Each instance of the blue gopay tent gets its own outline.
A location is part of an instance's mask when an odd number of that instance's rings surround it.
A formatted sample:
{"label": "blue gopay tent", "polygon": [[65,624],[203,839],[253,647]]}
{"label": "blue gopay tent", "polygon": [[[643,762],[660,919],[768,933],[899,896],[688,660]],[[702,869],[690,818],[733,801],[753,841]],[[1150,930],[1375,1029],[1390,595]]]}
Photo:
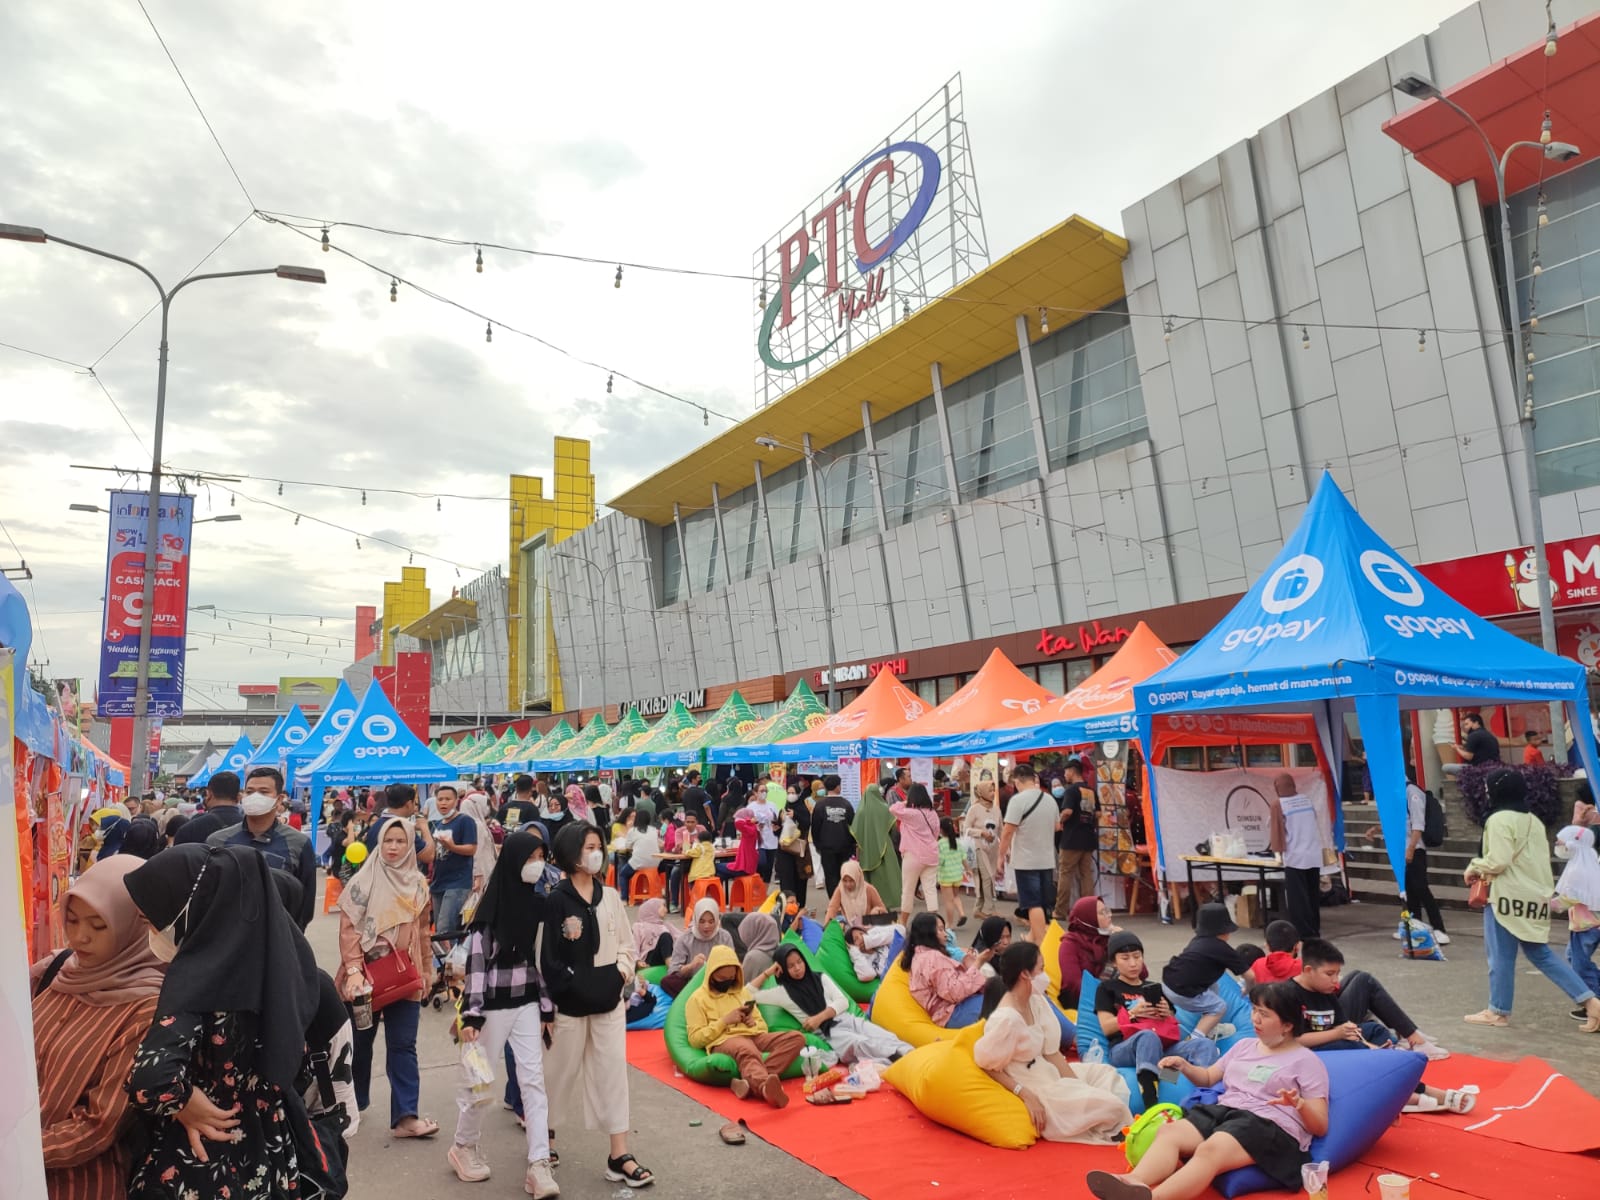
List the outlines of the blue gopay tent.
{"label": "blue gopay tent", "polygon": [[1476,615],[1410,568],[1361,518],[1326,472],[1297,529],[1267,570],[1223,621],[1171,666],[1146,680],[1135,692],[1139,732],[1148,750],[1157,714],[1228,710],[1312,712],[1317,715],[1331,763],[1340,761],[1343,715],[1353,710],[1358,718],[1390,860],[1397,879],[1404,880],[1406,801],[1400,713],[1403,709],[1456,707],[1478,703],[1562,702],[1590,777],[1600,777],[1583,667],[1513,636]]}
{"label": "blue gopay tent", "polygon": [[297,768],[310,785],[311,829],[319,830],[323,790],[328,786],[401,782],[419,784],[455,781],[461,770],[435,753],[404,724],[379,684],[371,684],[342,734],[319,755]]}
{"label": "blue gopay tent", "polygon": [[242,783],[245,771],[254,753],[254,747],[247,735],[241,734],[235,744],[227,750],[215,764],[209,766],[198,776],[189,783],[190,787],[204,786],[216,771],[230,771],[239,775]]}
{"label": "blue gopay tent", "polygon": [[316,724],[298,746],[291,748],[286,755],[286,770],[303,778],[305,765],[322,754],[341,737],[349,727],[357,707],[356,699],[345,681],[341,679],[332,698]]}
{"label": "blue gopay tent", "polygon": [[288,764],[288,755],[302,745],[311,732],[311,727],[297,703],[274,727],[272,731],[252,756],[249,766],[272,766],[285,773],[285,792],[292,790],[293,773]]}

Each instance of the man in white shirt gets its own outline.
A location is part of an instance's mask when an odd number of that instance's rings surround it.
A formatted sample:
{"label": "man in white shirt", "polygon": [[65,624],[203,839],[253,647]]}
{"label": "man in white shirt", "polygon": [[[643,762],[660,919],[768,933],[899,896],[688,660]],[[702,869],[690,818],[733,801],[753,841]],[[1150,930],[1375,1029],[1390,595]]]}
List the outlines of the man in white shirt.
{"label": "man in white shirt", "polygon": [[1289,920],[1295,924],[1302,938],[1320,937],[1320,875],[1323,862],[1324,840],[1314,801],[1297,792],[1293,776],[1284,771],[1273,780],[1278,802],[1271,807],[1271,848],[1282,860],[1285,876],[1285,891]]}
{"label": "man in white shirt", "polygon": [[653,826],[649,815],[641,812],[636,815],[632,832],[631,852],[627,860],[619,865],[617,873],[617,889],[620,896],[627,902],[629,882],[637,871],[657,868],[660,863],[661,846],[659,830]]}
{"label": "man in white shirt", "polygon": [[1047,914],[1055,899],[1054,869],[1056,861],[1055,836],[1058,813],[1055,803],[1040,791],[1035,771],[1030,764],[1022,763],[1012,769],[1011,779],[1018,790],[1006,805],[996,871],[1002,875],[1008,862],[1014,867],[1019,907],[1026,912],[1030,928],[1029,941],[1041,944],[1047,928]]}

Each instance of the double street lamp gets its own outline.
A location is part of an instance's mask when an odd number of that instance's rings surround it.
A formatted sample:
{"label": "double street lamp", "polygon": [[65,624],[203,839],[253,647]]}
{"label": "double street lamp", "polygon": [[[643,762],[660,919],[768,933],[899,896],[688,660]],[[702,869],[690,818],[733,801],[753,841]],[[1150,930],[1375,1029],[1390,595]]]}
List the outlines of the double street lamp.
{"label": "double street lamp", "polygon": [[[196,519],[190,523],[197,525],[202,523],[217,522],[235,522],[243,520],[243,515],[231,513],[216,516]],[[80,503],[71,503],[68,510],[89,513],[107,513],[110,511],[95,505]]]}
{"label": "double street lamp", "polygon": [[[1518,412],[1527,485],[1542,647],[1551,654],[1558,653],[1552,595],[1534,443],[1535,414],[1532,393],[1528,386],[1530,370],[1524,345],[1513,260],[1510,215],[1506,187],[1506,169],[1513,152],[1530,149],[1557,163],[1567,163],[1581,154],[1579,147],[1562,141],[1515,141],[1498,154],[1480,123],[1424,76],[1413,73],[1402,76],[1394,85],[1396,91],[1419,100],[1436,100],[1459,115],[1481,138],[1494,173],[1499,213],[1506,317],[1513,346],[1513,382],[1518,400]],[[1562,702],[1550,702],[1552,754],[1558,763],[1565,760],[1566,748]]]}
{"label": "double street lamp", "polygon": [[[601,591],[599,599],[599,613],[596,619],[597,642],[600,670],[599,688],[600,694],[599,706],[603,714],[606,701],[606,640],[603,627],[607,577],[620,566],[631,563],[649,565],[648,560],[641,558],[630,558],[613,561],[609,566],[602,567],[587,556],[567,551],[554,551],[553,557],[566,559],[584,564],[601,576]],[[627,643],[624,637],[624,651],[627,655]],[[629,677],[631,687],[631,666],[630,662]],[[579,707],[582,707],[580,690]],[[580,689],[582,678],[580,673]]]}
{"label": "double street lamp", "polygon": [[[37,227],[0,223],[0,240],[40,244],[53,242],[130,266],[146,276],[160,296],[161,319],[156,404],[148,503],[142,605],[136,675],[133,746],[148,745],[150,656],[155,605],[154,597],[158,560],[160,494],[165,403],[169,352],[168,332],[170,307],[177,294],[188,285],[206,280],[268,275],[299,282],[325,284],[327,276],[323,270],[289,265],[251,270],[195,274],[183,278],[168,291],[147,267],[129,258],[53,235]],[[131,769],[131,792],[142,795],[147,783],[147,763],[144,754],[135,754]]]}

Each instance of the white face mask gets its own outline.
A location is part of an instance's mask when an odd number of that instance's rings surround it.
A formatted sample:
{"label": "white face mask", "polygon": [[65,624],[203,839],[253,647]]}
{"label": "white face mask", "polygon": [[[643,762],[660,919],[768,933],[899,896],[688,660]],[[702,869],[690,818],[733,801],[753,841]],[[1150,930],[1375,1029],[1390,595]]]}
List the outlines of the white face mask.
{"label": "white face mask", "polygon": [[599,850],[591,850],[586,853],[583,860],[583,870],[592,875],[598,875],[603,867],[603,853]]}
{"label": "white face mask", "polygon": [[540,881],[544,874],[542,861],[530,858],[523,865],[520,871],[520,877],[523,882],[532,885]]}
{"label": "white face mask", "polygon": [[1041,970],[1038,974],[1032,976],[1030,982],[1033,993],[1042,996],[1046,994],[1049,983],[1049,978],[1047,973]]}
{"label": "white face mask", "polygon": [[171,963],[177,955],[178,948],[173,936],[173,932],[176,922],[161,930],[151,930],[148,935],[148,942],[151,953],[163,963]]}
{"label": "white face mask", "polygon": [[1555,858],[1562,861],[1569,861],[1572,855],[1572,848],[1566,843],[1558,840],[1555,844],[1553,851]]}
{"label": "white face mask", "polygon": [[247,793],[241,798],[240,808],[245,816],[258,817],[267,815],[275,811],[278,806],[278,799],[277,795],[254,793]]}

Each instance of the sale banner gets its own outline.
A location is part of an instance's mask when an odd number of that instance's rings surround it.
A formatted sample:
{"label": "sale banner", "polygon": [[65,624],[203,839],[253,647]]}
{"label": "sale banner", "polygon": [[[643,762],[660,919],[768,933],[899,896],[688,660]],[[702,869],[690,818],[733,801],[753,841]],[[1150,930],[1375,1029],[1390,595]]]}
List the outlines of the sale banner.
{"label": "sale banner", "polygon": [[[112,492],[97,712],[102,716],[133,716],[141,615],[143,610],[148,521],[148,496],[133,492]],[[193,503],[189,496],[163,495],[160,502],[149,677],[150,717],[179,717],[183,716],[183,682]]]}

